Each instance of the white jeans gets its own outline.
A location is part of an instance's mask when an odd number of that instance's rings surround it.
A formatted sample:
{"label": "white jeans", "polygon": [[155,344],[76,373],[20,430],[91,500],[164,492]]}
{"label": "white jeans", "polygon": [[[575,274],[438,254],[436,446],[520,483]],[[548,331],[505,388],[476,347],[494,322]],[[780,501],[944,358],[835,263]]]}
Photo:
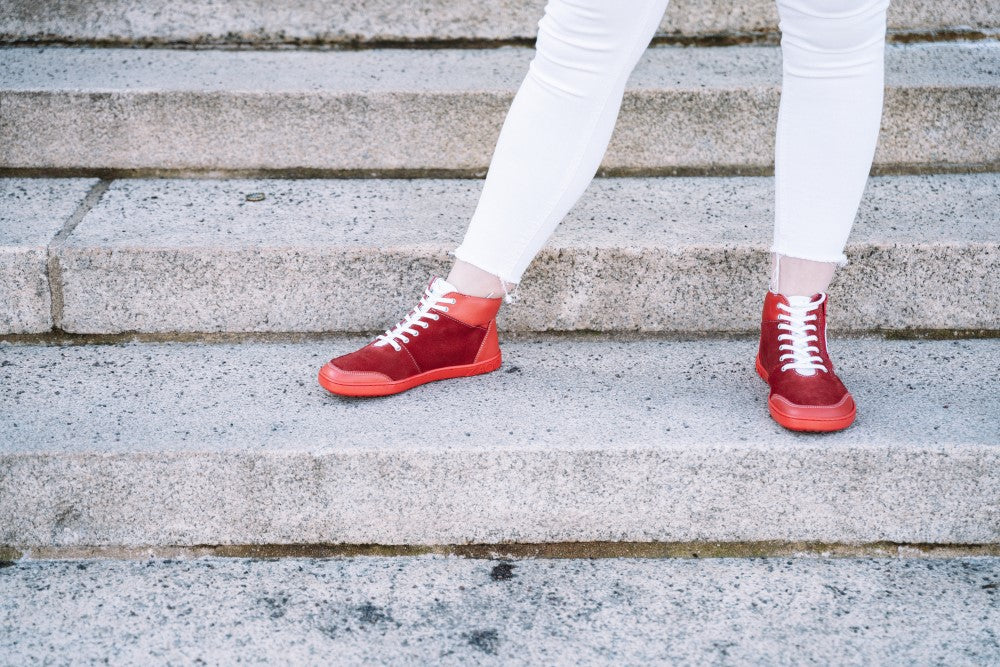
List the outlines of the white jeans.
{"label": "white jeans", "polygon": [[[505,118],[478,204],[462,243],[453,252],[454,256],[514,284],[594,177],[605,152],[622,102],[626,81],[659,26],[668,0],[549,0],[540,21],[534,58]],[[886,10],[890,0],[777,0],[782,36],[783,74],[775,153],[776,214],[772,252],[791,257],[845,265],[844,249],[870,170],[879,129],[883,98]]]}

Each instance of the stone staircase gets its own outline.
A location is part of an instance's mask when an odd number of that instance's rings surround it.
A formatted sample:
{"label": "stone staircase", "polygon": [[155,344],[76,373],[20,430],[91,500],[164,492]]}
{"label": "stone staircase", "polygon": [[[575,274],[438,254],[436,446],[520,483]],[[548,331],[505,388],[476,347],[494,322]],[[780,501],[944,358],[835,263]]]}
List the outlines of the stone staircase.
{"label": "stone staircase", "polygon": [[[0,571],[0,606],[0,663],[67,658],[59,615],[25,607],[23,595],[54,576],[62,593],[112,602],[91,577],[114,577],[133,595],[170,576],[197,582],[162,603],[223,611],[211,590],[235,590],[239,570],[266,578],[248,604],[262,614],[261,636],[293,617],[306,640],[260,647],[260,656],[305,661],[347,637],[313,612],[280,603],[285,564],[157,564],[144,571],[112,559],[68,573],[62,557],[446,553],[604,555],[851,555],[857,559],[804,561],[784,566],[799,599],[853,590],[840,604],[860,619],[850,628],[767,592],[773,558],[685,564],[671,560],[522,563],[521,616],[498,613],[493,596],[442,606],[433,629],[402,619],[415,602],[401,592],[430,568],[438,586],[480,588],[465,566],[441,560],[397,560],[303,561],[296,577],[365,579],[358,596],[378,597],[383,576],[400,608],[372,611],[349,593],[338,602],[369,641],[344,651],[349,661],[557,662],[569,639],[507,641],[534,604],[540,634],[551,638],[565,614],[593,614],[586,592],[659,577],[708,582],[662,623],[712,618],[713,605],[730,605],[731,623],[688,650],[658,651],[653,624],[631,634],[612,624],[593,637],[579,660],[790,662],[788,651],[823,662],[994,662],[1000,659],[994,626],[1000,533],[1000,2],[895,0],[890,17],[886,105],[874,171],[847,252],[851,261],[832,286],[832,351],[861,408],[855,427],[822,438],[784,431],[766,416],[766,392],[752,365],[773,211],[772,136],[780,84],[776,21],[770,0],[676,0],[629,82],[621,115],[597,178],[526,273],[519,303],[501,312],[502,370],[488,375],[426,386],[388,399],[338,400],[314,382],[320,364],[358,346],[410,308],[431,273],[443,272],[475,206],[501,123],[527,66],[542,2],[315,2],[100,0],[87,4],[0,0],[0,470],[0,561],[22,561]],[[79,659],[144,655],[115,632],[128,610],[120,605]],[[189,632],[190,616],[158,607],[158,660],[188,662],[199,656],[162,638]],[[663,584],[606,607],[621,624],[679,592]],[[810,617],[795,631],[768,635],[759,610]],[[556,605],[546,571],[591,582]],[[421,636],[455,641],[457,649],[437,654],[399,639]],[[870,556],[946,555],[925,569]],[[947,639],[939,598],[967,623]],[[895,591],[908,585],[944,592],[919,599]],[[736,594],[741,575],[759,583],[760,594]],[[477,604],[493,625],[468,625]],[[194,634],[226,646],[232,636]]]}
{"label": "stone staircase", "polygon": [[[862,408],[856,427],[829,437],[804,437],[785,432],[767,417],[765,386],[752,372],[754,340],[673,341],[553,340],[506,344],[504,369],[485,378],[429,385],[420,391],[375,401],[335,400],[314,387],[315,366],[364,342],[358,337],[331,341],[223,344],[183,343],[8,347],[0,374],[3,386],[6,473],[0,483],[0,541],[30,551],[41,547],[347,544],[420,545],[625,541],[634,542],[986,544],[1000,542],[1000,429],[995,418],[1000,351],[993,340],[931,341],[837,340],[845,372]],[[461,405],[461,412],[436,410],[439,405]]]}
{"label": "stone staircase", "polygon": [[[61,170],[66,173],[155,174],[172,170],[187,174],[218,171],[302,175],[473,175],[485,172],[503,119],[534,51],[525,47],[505,46],[486,49],[371,49],[348,51],[243,51],[50,48],[9,50],[0,69],[4,82],[5,168]],[[778,47],[753,45],[710,48],[658,47],[648,49],[634,73],[602,168],[613,172],[663,174],[692,172],[759,173],[771,167],[780,78],[780,55]],[[878,169],[977,169],[1000,161],[1000,120],[998,116],[997,43],[993,41],[893,45],[888,49],[886,107],[876,163]]]}

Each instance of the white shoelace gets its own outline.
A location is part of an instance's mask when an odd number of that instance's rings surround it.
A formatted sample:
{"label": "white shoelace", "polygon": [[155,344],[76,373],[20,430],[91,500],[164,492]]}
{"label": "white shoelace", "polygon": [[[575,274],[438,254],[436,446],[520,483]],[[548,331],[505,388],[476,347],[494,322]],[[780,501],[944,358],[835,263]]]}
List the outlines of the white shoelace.
{"label": "white shoelace", "polygon": [[779,345],[779,350],[788,350],[779,357],[779,361],[789,360],[781,366],[782,371],[793,369],[800,374],[810,376],[815,374],[817,370],[829,372],[818,353],[820,349],[811,343],[819,340],[813,332],[817,331],[817,326],[809,323],[816,320],[817,316],[814,312],[826,299],[825,292],[816,302],[805,296],[788,296],[789,305],[778,303],[779,309],[786,311],[778,314],[778,329],[788,332],[778,335],[778,341],[784,340],[789,342]]}
{"label": "white shoelace", "polygon": [[431,312],[432,309],[447,312],[449,307],[440,304],[445,303],[456,304],[456,298],[445,298],[444,294],[452,290],[450,285],[439,278],[431,286],[427,287],[417,306],[406,315],[402,321],[376,338],[374,345],[378,346],[391,345],[397,352],[402,349],[398,341],[409,342],[408,334],[414,337],[420,334],[415,327],[421,327],[426,330],[430,325],[424,318],[435,320],[439,319],[441,315]]}

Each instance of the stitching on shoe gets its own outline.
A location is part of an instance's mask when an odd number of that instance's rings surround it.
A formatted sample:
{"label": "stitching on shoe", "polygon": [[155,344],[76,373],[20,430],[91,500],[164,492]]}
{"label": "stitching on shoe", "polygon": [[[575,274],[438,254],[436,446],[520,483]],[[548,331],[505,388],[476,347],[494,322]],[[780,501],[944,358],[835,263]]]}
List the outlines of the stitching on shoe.
{"label": "stitching on shoe", "polygon": [[465,322],[454,317],[449,316],[447,312],[438,311],[439,315],[464,326],[471,327],[479,329],[483,329],[483,327],[479,325],[473,325]]}
{"label": "stitching on shoe", "polygon": [[402,350],[406,351],[411,360],[416,368],[418,373],[424,372],[421,366],[417,362],[413,356],[409,351],[405,344],[401,344]]}
{"label": "stitching on shoe", "polygon": [[490,328],[494,325],[495,321],[491,320],[486,329],[486,334],[485,334],[477,352],[473,360],[474,364],[479,358],[479,356],[483,349],[489,337]]}

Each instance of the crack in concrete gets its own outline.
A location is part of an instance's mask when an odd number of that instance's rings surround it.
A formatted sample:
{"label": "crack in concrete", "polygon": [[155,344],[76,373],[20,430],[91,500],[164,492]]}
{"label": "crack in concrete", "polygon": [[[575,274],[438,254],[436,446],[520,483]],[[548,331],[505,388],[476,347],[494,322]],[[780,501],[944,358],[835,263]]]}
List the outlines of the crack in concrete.
{"label": "crack in concrete", "polygon": [[[59,330],[36,334],[0,334],[0,343],[23,345],[112,345],[131,343],[191,343],[214,344],[255,343],[300,343],[369,338],[382,333],[382,329],[367,331],[292,332],[189,332],[155,333],[126,332],[110,334],[78,334]],[[757,339],[760,331],[664,331],[656,332],[617,330],[605,331],[583,330],[548,330],[544,331],[502,331],[503,341],[523,343],[565,341],[595,341],[618,342],[655,341],[684,342],[711,340],[736,341]],[[886,330],[836,331],[837,336],[847,339],[920,340],[971,340],[1000,338],[1000,330],[986,329],[922,329],[918,330]]]}
{"label": "crack in concrete", "polygon": [[57,332],[61,331],[63,309],[64,305],[62,277],[62,271],[58,259],[58,250],[67,242],[68,238],[90,210],[94,208],[112,183],[108,180],[101,180],[94,185],[50,242],[47,248],[47,273],[50,296],[50,314],[54,328]]}
{"label": "crack in concrete", "polygon": [[[514,36],[506,38],[444,38],[438,37],[408,38],[376,37],[365,39],[356,36],[297,38],[263,32],[254,38],[200,36],[189,39],[175,39],[152,37],[124,38],[75,38],[71,36],[48,33],[27,35],[11,33],[0,34],[0,47],[31,47],[46,46],[65,47],[197,50],[273,50],[352,51],[387,49],[487,49],[513,46],[525,48],[536,48],[536,36]],[[652,38],[650,46],[721,47],[743,45],[777,45],[780,40],[780,31],[768,30],[686,34],[674,32],[660,32]],[[936,29],[896,29],[887,31],[887,42],[903,44],[960,41],[1000,41],[1000,31],[960,26],[943,26]]]}
{"label": "crack in concrete", "polygon": [[586,558],[591,559],[627,558],[657,559],[670,558],[692,559],[705,558],[942,558],[1000,556],[1000,544],[944,544],[877,542],[852,544],[799,541],[758,541],[754,542],[599,542],[420,545],[340,544],[281,544],[161,546],[130,547],[120,546],[0,546],[0,561],[31,560],[101,559],[136,560],[170,558],[249,558],[254,559],[388,557],[431,555],[448,555],[473,559],[497,560]]}
{"label": "crack in concrete", "polygon": [[[315,167],[243,169],[140,168],[54,167],[50,168],[28,167],[0,167],[0,178],[100,178],[108,181],[118,179],[192,179],[211,180],[250,179],[273,180],[338,179],[456,179],[461,180],[486,178],[486,167],[470,169],[428,168],[389,168],[333,169]],[[595,178],[731,177],[744,176],[769,177],[774,175],[772,166],[714,165],[654,168],[602,167],[595,174]],[[909,163],[872,165],[870,176],[1000,173],[1000,163],[994,162],[977,163]]]}

